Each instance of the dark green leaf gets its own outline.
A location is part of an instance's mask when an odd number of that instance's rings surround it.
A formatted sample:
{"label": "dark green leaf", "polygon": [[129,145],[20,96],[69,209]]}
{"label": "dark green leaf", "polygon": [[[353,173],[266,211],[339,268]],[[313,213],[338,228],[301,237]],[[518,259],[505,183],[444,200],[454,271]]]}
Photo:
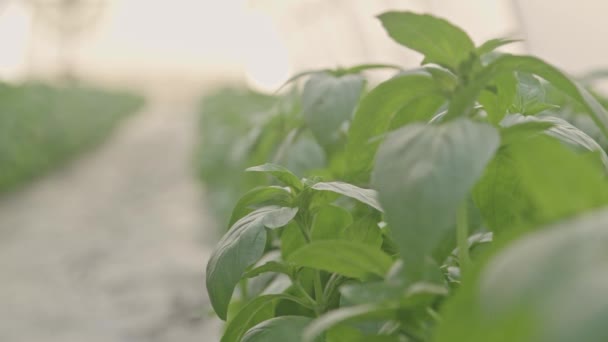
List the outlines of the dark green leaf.
{"label": "dark green leaf", "polygon": [[[246,333],[241,342],[271,342],[300,341],[299,336],[301,336],[305,328],[312,320],[312,318],[300,316],[281,316],[265,321],[253,327]],[[311,339],[310,342],[320,342],[322,339]]]}
{"label": "dark green leaf", "polygon": [[[206,272],[206,281],[207,289],[212,306],[221,319],[226,319],[227,308],[232,296],[233,291],[246,269],[260,259],[264,251],[266,240],[266,230],[264,226],[265,217],[269,215],[280,215],[284,212],[284,208],[273,206],[261,208],[249,214],[236,222],[218,243],[208,262]],[[272,220],[275,227],[280,222]]]}
{"label": "dark green leaf", "polygon": [[288,224],[283,230],[281,234],[281,253],[283,260],[287,260],[290,254],[303,246],[307,243],[305,238],[302,233],[298,224],[295,221]]}
{"label": "dark green leaf", "polygon": [[[366,178],[371,170],[371,164],[377,149],[381,141],[370,141],[384,134],[389,127],[394,114],[412,101],[427,96],[440,94],[433,79],[427,74],[408,74],[399,76],[380,84],[362,99],[349,130],[346,159],[348,168],[348,174],[357,179]],[[434,114],[434,110],[426,115],[430,118]],[[421,116],[424,113],[416,113]]]}
{"label": "dark green leaf", "polygon": [[473,42],[465,32],[445,20],[429,15],[423,15],[410,12],[387,12],[379,16],[379,18],[391,38],[397,42],[424,55],[426,61],[450,68],[455,71],[460,64],[468,59],[475,48]]}
{"label": "dark green leaf", "polygon": [[365,278],[372,274],[384,276],[389,269],[392,263],[392,259],[381,250],[362,243],[338,240],[325,240],[314,242],[302,247],[290,255],[287,260],[297,265],[336,273],[350,277],[357,278]]}
{"label": "dark green leaf", "polygon": [[342,182],[320,182],[313,185],[311,189],[322,191],[329,191],[333,192],[352,198],[370,206],[371,207],[379,211],[383,211],[377,199],[377,194],[375,190],[361,188],[351,184]]}
{"label": "dark green leaf", "polygon": [[390,135],[379,150],[372,179],[374,186],[378,191],[392,235],[403,259],[409,265],[408,269],[412,280],[417,279],[420,275],[425,258],[430,255],[446,231],[454,225],[457,210],[475,183],[494,154],[499,144],[499,133],[491,126],[466,119],[457,119],[441,125],[429,125],[415,124],[406,126]]}
{"label": "dark green leaf", "polygon": [[308,126],[312,131],[319,143],[326,148],[330,148],[340,141],[341,134],[340,129],[343,124],[351,119],[355,108],[359,100],[365,84],[365,80],[360,75],[347,75],[338,77],[325,73],[320,73],[312,76],[305,84],[302,95],[302,113]]}

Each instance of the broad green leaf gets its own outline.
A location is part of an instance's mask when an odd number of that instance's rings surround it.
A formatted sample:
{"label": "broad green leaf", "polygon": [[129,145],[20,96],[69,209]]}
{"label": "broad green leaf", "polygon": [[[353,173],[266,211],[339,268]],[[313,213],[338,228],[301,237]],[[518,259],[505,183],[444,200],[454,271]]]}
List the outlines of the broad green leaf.
{"label": "broad green leaf", "polygon": [[364,283],[347,284],[341,287],[340,291],[342,298],[350,304],[360,305],[361,304],[383,304],[381,303],[398,305],[401,309],[406,308],[411,308],[421,304],[426,305],[433,299],[439,296],[444,296],[448,294],[446,287],[441,285],[425,282],[419,282],[412,284],[406,288],[401,286],[384,282],[370,282]]}
{"label": "broad green leaf", "polygon": [[320,207],[314,217],[314,218],[311,228],[311,241],[332,240],[340,239],[342,237],[344,229],[352,223],[353,219],[350,213],[346,210],[340,207],[331,205]]}
{"label": "broad green leaf", "polygon": [[520,124],[529,122],[540,123],[546,123],[552,125],[546,130],[546,134],[555,138],[573,147],[585,150],[599,153],[602,161],[608,171],[608,157],[605,152],[595,140],[579,129],[568,122],[560,118],[549,116],[534,117],[530,116],[525,116],[517,114],[513,114],[504,119],[501,125],[505,127],[512,127]]}
{"label": "broad green leaf", "polygon": [[544,133],[554,125],[552,123],[538,120],[539,121],[527,121],[511,125],[505,124],[512,119],[508,115],[502,122],[503,127],[500,128],[501,142],[501,146],[506,146],[515,143],[521,142]]}
{"label": "broad green leaf", "polygon": [[599,156],[595,153],[577,153],[554,138],[546,136],[539,136],[503,147],[490,164],[482,178],[476,186],[474,193],[475,200],[489,229],[497,233],[524,225],[529,226],[545,223],[586,210],[608,204],[608,186]]}
{"label": "broad green leaf", "polygon": [[585,110],[589,113],[595,122],[605,135],[608,136],[608,113],[596,99],[585,89],[570,79],[558,69],[535,57],[528,56],[502,55],[485,67],[480,73],[476,75],[475,79],[455,94],[449,108],[448,117],[456,117],[468,112],[474,105],[477,98],[482,90],[488,84],[498,75],[505,72],[511,72],[516,71],[534,74],[543,78],[549,82],[556,88],[565,93],[581,104]]}
{"label": "broad green leaf", "polygon": [[262,222],[264,226],[270,229],[274,229],[279,228],[284,226],[294,218],[298,211],[298,208],[281,207],[281,208],[275,211],[269,213],[263,217]]}
{"label": "broad green leaf", "polygon": [[[266,295],[260,296],[252,300],[239,310],[235,317],[230,320],[226,327],[224,334],[221,339],[221,342],[239,342],[247,330],[257,324],[273,317],[275,301],[279,299],[287,299],[290,297],[279,294],[277,295]],[[271,315],[258,315],[264,312],[267,312]]]}
{"label": "broad green leaf", "polygon": [[495,39],[491,39],[485,42],[480,46],[476,49],[476,52],[478,56],[479,56],[492,52],[498,48],[503,46],[506,45],[518,42],[519,42],[523,41],[519,39],[497,38]]}
{"label": "broad green leaf", "polygon": [[[267,215],[276,217],[271,222],[275,229],[280,223],[287,224],[293,216],[285,215],[284,208],[273,206],[261,208],[249,214],[236,222],[218,243],[208,262],[206,272],[206,281],[207,289],[211,303],[218,316],[222,319],[226,320],[227,309],[235,287],[248,267],[255,263],[263,254],[266,242],[266,233],[264,222]],[[287,220],[279,223],[278,217]]]}
{"label": "broad green leaf", "polygon": [[375,190],[361,188],[351,184],[343,182],[335,182],[320,182],[313,185],[311,189],[322,191],[329,191],[343,195],[354,199],[368,205],[373,208],[379,211],[383,211],[377,199],[377,194]]}
{"label": "broad green leaf", "polygon": [[294,221],[292,221],[284,228],[281,234],[281,253],[283,260],[287,260],[290,254],[302,247],[307,243],[305,238],[302,233],[298,224]]}
{"label": "broad green leaf", "polygon": [[324,240],[311,243],[302,247],[290,255],[286,260],[299,266],[308,267],[335,273],[354,278],[365,278],[373,274],[380,276],[384,276],[389,269],[392,263],[391,257],[378,249],[362,243],[338,240]]}
{"label": "broad green leaf", "polygon": [[378,304],[367,304],[341,308],[330,311],[316,319],[308,326],[306,328],[303,334],[303,342],[311,342],[315,341],[321,337],[323,333],[332,328],[345,323],[367,320],[375,320],[390,319],[396,315],[396,311],[395,307],[376,305]]}
{"label": "broad green leaf", "polygon": [[[526,235],[503,248],[488,261],[475,279],[471,279],[445,307],[443,323],[439,327],[435,341],[467,341],[471,342],[494,341],[548,342],[591,341],[604,341],[608,339],[608,329],[605,323],[608,318],[608,301],[602,300],[608,296],[608,272],[605,266],[608,243],[608,231],[605,226],[608,221],[608,211],[603,209],[548,226],[535,233]],[[501,334],[516,339],[490,339]]]}
{"label": "broad green leaf", "polygon": [[327,73],[321,73],[311,76],[305,85],[302,94],[302,114],[309,128],[311,129],[317,140],[321,145],[331,150],[333,146],[341,140],[341,135],[340,127],[346,122],[350,120],[357,105],[365,84],[364,78],[358,75],[347,75],[336,77]]}
{"label": "broad green leaf", "polygon": [[247,168],[246,171],[251,172],[258,172],[267,173],[273,176],[286,185],[290,186],[296,190],[301,190],[303,186],[299,178],[292,173],[284,167],[276,164],[267,163],[262,165]]}
{"label": "broad green leaf", "polygon": [[428,123],[446,102],[445,98],[443,96],[436,94],[432,94],[427,96],[418,98],[410,102],[395,113],[390,123],[389,129],[386,131],[392,131],[408,124],[417,122]]}
{"label": "broad green leaf", "polygon": [[248,213],[252,211],[251,206],[256,205],[267,205],[271,204],[280,205],[286,205],[291,197],[289,189],[287,188],[276,186],[268,186],[266,187],[261,187],[255,188],[249,191],[239,199],[232,212],[229,224],[230,227],[237,221]]}
{"label": "broad green leaf", "polygon": [[517,84],[516,79],[513,74],[508,72],[497,75],[492,85],[481,92],[478,100],[482,105],[488,115],[489,121],[494,124],[498,124],[503,119],[512,103],[516,95]]}
{"label": "broad green leaf", "polygon": [[397,42],[424,55],[426,61],[447,67],[453,70],[457,70],[461,63],[467,60],[475,50],[474,44],[470,38],[464,31],[445,20],[429,15],[421,14],[417,14],[410,12],[387,12],[378,17],[391,38]]}
{"label": "broad green leaf", "polygon": [[458,119],[439,125],[412,124],[392,133],[385,141],[379,150],[372,178],[374,188],[378,190],[381,204],[385,210],[387,221],[391,229],[392,236],[404,261],[409,265],[408,270],[411,280],[416,280],[422,272],[425,258],[430,255],[447,230],[454,226],[457,210],[493,156],[499,144],[499,136],[496,129],[486,124],[478,123],[465,119]]}
{"label": "broad green leaf", "polygon": [[342,235],[342,239],[349,241],[361,242],[371,246],[380,247],[383,240],[382,233],[378,225],[379,219],[374,216],[376,215],[368,215],[363,217],[358,218],[343,230]]}
{"label": "broad green leaf", "polygon": [[[367,180],[375,153],[381,141],[379,140],[371,141],[386,133],[394,114],[406,106],[411,102],[417,99],[432,95],[441,95],[434,81],[428,74],[409,74],[398,76],[380,84],[366,95],[361,101],[349,129],[346,160],[348,171],[348,175],[352,178]],[[426,114],[429,118],[433,116],[435,110]],[[426,113],[415,113],[418,117]]]}
{"label": "broad green leaf", "polygon": [[[281,316],[265,321],[253,327],[246,333],[241,342],[279,342],[292,341],[296,342],[301,341],[299,337],[303,332],[306,327],[313,319],[309,317],[297,316]],[[312,339],[311,342],[320,342],[322,339]]]}

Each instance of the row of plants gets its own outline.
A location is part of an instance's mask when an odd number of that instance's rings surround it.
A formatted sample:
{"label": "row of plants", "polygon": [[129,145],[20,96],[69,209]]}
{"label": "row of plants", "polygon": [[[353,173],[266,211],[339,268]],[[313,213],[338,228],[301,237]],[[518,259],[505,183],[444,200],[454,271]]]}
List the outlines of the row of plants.
{"label": "row of plants", "polygon": [[[378,17],[392,40],[425,56],[421,67],[407,71],[391,65],[363,65],[345,69],[309,71],[290,79],[291,89],[251,130],[247,121],[235,131],[224,131],[238,142],[226,145],[222,156],[240,161],[231,166],[248,166],[246,176],[257,175],[256,181],[244,181],[239,186],[255,185],[237,201],[227,222],[227,230],[206,264],[206,287],[214,312],[227,323],[221,342],[294,341],[484,341],[607,341],[608,331],[603,322],[608,318],[607,248],[608,244],[608,158],[602,146],[608,136],[608,115],[597,95],[537,57],[501,53],[496,50],[514,40],[497,38],[476,46],[465,32],[442,18],[408,12],[387,12]],[[366,71],[378,68],[396,68],[395,76],[367,90]],[[302,90],[296,84],[305,79]]]}
{"label": "row of plants", "polygon": [[44,173],[103,140],[117,123],[142,105],[142,98],[128,93],[115,92],[98,89],[72,86],[66,87],[52,86],[40,83],[29,83],[18,85],[1,83],[0,91],[0,192],[8,191]]}

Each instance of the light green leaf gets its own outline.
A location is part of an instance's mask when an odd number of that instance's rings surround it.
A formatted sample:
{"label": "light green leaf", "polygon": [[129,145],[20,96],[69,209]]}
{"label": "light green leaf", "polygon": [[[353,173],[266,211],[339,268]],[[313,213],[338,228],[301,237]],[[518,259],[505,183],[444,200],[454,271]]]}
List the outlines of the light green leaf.
{"label": "light green leaf", "polygon": [[303,334],[303,342],[310,342],[315,341],[321,337],[324,332],[334,327],[345,323],[366,320],[376,320],[389,319],[395,316],[396,312],[395,308],[388,306],[383,306],[375,304],[367,304],[341,308],[330,311],[316,319],[306,328]]}
{"label": "light green leaf", "polygon": [[281,253],[283,260],[287,260],[290,254],[302,247],[307,243],[305,238],[302,233],[298,224],[294,220],[282,230],[281,235]]}
{"label": "light green leaf", "polygon": [[500,122],[504,118],[516,95],[517,84],[515,76],[511,73],[506,72],[496,76],[491,87],[493,91],[488,90],[488,88],[482,91],[478,99],[484,108],[491,123],[496,124]]}
{"label": "light green leaf", "polygon": [[380,276],[384,276],[389,269],[392,263],[392,258],[379,249],[370,246],[366,244],[356,242],[339,240],[324,240],[311,243],[302,247],[290,255],[286,260],[299,266],[328,271],[355,278],[365,278],[373,274]]}
{"label": "light green leaf", "polygon": [[360,75],[345,75],[340,77],[336,77],[327,73],[320,73],[311,76],[305,85],[302,94],[302,114],[308,126],[312,131],[320,145],[330,149],[341,140],[341,136],[340,127],[352,118],[354,110],[359,100],[365,84],[365,80]]}
{"label": "light green leaf", "polygon": [[[246,333],[241,342],[271,342],[300,341],[299,336],[301,336],[305,328],[312,320],[312,318],[300,316],[281,316],[263,322],[253,327]],[[320,342],[320,339],[312,339],[311,342]]]}
{"label": "light green leaf", "polygon": [[313,185],[311,189],[322,191],[329,191],[343,195],[354,199],[368,205],[373,208],[379,211],[383,211],[379,203],[377,198],[377,194],[375,190],[361,188],[351,184],[343,182],[320,182]]}
{"label": "light green leaf", "polygon": [[608,114],[599,102],[585,89],[577,84],[556,68],[535,57],[527,56],[502,55],[488,65],[476,76],[474,80],[455,94],[449,108],[447,117],[456,117],[468,112],[474,105],[481,91],[498,75],[505,72],[519,71],[534,74],[543,78],[549,82],[556,88],[565,93],[581,104],[605,135],[608,136]]}
{"label": "light green leaf", "polygon": [[[352,178],[367,180],[374,156],[381,140],[372,140],[384,134],[389,127],[394,114],[406,106],[411,102],[417,99],[432,95],[441,95],[434,81],[426,72],[422,74],[409,74],[398,76],[380,84],[362,99],[349,129],[346,160],[348,173]],[[434,114],[435,109],[428,113],[415,113],[419,117],[425,115],[430,119]]]}
{"label": "light green leaf", "polygon": [[290,186],[296,190],[301,190],[303,186],[299,178],[292,173],[284,167],[276,164],[267,163],[262,165],[247,168],[246,171],[251,172],[261,172],[270,174],[286,185]]}
{"label": "light green leaf", "polygon": [[507,117],[501,122],[501,126],[506,127],[512,127],[524,123],[532,122],[539,123],[546,123],[551,125],[546,131],[546,134],[555,138],[573,147],[593,152],[598,152],[605,167],[608,171],[608,157],[605,152],[595,140],[579,129],[568,122],[560,118],[549,116],[534,117],[532,116],[525,116],[518,114],[514,114]]}
{"label": "light green leaf", "polygon": [[[276,295],[266,295],[260,296],[252,300],[243,307],[238,312],[229,322],[226,327],[224,334],[221,339],[221,342],[240,342],[242,337],[248,329],[261,322],[271,318],[274,311],[274,306],[277,299],[288,299],[288,296],[278,294]],[[269,311],[270,315],[259,315],[261,312]]]}
{"label": "light green leaf", "polygon": [[293,270],[290,266],[282,262],[278,261],[269,261],[265,263],[246,272],[242,277],[248,278],[252,278],[257,276],[263,273],[271,272],[276,273],[282,273],[287,275],[291,275]]}
{"label": "light green leaf", "polygon": [[558,342],[583,341],[604,341],[608,339],[608,330],[605,323],[608,318],[608,301],[602,300],[608,296],[608,272],[605,266],[608,243],[608,231],[605,226],[608,221],[608,211],[604,209],[545,227],[539,231],[526,235],[503,248],[487,262],[476,279],[472,279],[445,307],[443,323],[439,327],[435,342],[458,341],[479,342],[492,341],[511,341],[530,342],[545,341]]}
{"label": "light green leaf", "polygon": [[608,204],[608,183],[605,179],[605,173],[600,159],[596,153],[577,153],[554,138],[546,136],[538,136],[519,143],[511,144],[501,149],[476,187],[474,193],[475,201],[480,210],[485,221],[490,229],[497,233],[524,225],[533,227],[539,224],[546,223],[593,208]]}
{"label": "light green leaf", "polygon": [[287,188],[276,186],[269,186],[265,187],[261,187],[255,188],[249,191],[239,199],[233,210],[229,223],[230,227],[237,221],[248,213],[252,211],[251,206],[256,205],[267,205],[271,204],[278,205],[286,205],[288,202],[291,196],[289,189]]}
{"label": "light green leaf", "polygon": [[[269,215],[278,215],[286,219],[283,208],[274,206],[260,208],[236,222],[218,243],[208,262],[206,272],[206,281],[207,289],[211,303],[218,316],[222,319],[226,320],[227,308],[235,287],[248,267],[255,263],[263,254],[266,242],[266,231],[264,225],[265,217]],[[281,222],[277,220],[271,220],[275,228]],[[283,223],[287,225],[288,221]]]}
{"label": "light green leaf", "polygon": [[353,219],[350,212],[340,207],[331,205],[320,207],[314,217],[314,218],[311,228],[311,241],[329,240],[340,239],[343,234],[344,229],[352,223]]}
{"label": "light green leaf", "polygon": [[498,48],[503,46],[506,45],[518,42],[519,42],[523,41],[519,39],[497,38],[495,39],[491,39],[485,42],[475,50],[478,56],[481,56],[488,53],[492,52]]}
{"label": "light green leaf", "polygon": [[373,185],[378,191],[392,235],[403,259],[409,265],[407,269],[412,280],[418,279],[423,271],[424,260],[429,256],[447,230],[454,226],[457,210],[493,156],[499,144],[499,136],[497,130],[486,124],[478,123],[465,119],[457,119],[441,125],[432,125],[412,124],[392,133],[385,141],[379,150],[372,178]]}
{"label": "light green leaf", "polygon": [[413,12],[388,12],[382,14],[378,17],[391,38],[400,44],[423,54],[426,61],[447,67],[453,70],[458,69],[459,65],[468,59],[474,51],[475,47],[471,39],[464,31],[445,20],[430,15],[411,13]]}
{"label": "light green leaf", "polygon": [[382,233],[378,225],[379,219],[374,215],[366,215],[368,216],[361,217],[356,220],[350,225],[345,228],[342,234],[342,238],[348,241],[352,241],[364,243],[376,247],[381,247],[383,239]]}

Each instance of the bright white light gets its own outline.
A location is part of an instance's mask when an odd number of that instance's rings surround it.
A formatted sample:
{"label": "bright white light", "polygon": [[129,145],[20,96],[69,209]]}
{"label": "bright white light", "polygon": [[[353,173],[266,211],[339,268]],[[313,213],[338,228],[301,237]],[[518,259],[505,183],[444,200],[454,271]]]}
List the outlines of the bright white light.
{"label": "bright white light", "polygon": [[0,14],[0,46],[2,46],[2,53],[0,53],[0,79],[6,80],[10,80],[18,78],[26,66],[27,56],[28,40],[30,29],[30,23],[29,16],[25,9],[18,2],[3,3],[4,1],[0,0],[0,6],[5,6]]}

